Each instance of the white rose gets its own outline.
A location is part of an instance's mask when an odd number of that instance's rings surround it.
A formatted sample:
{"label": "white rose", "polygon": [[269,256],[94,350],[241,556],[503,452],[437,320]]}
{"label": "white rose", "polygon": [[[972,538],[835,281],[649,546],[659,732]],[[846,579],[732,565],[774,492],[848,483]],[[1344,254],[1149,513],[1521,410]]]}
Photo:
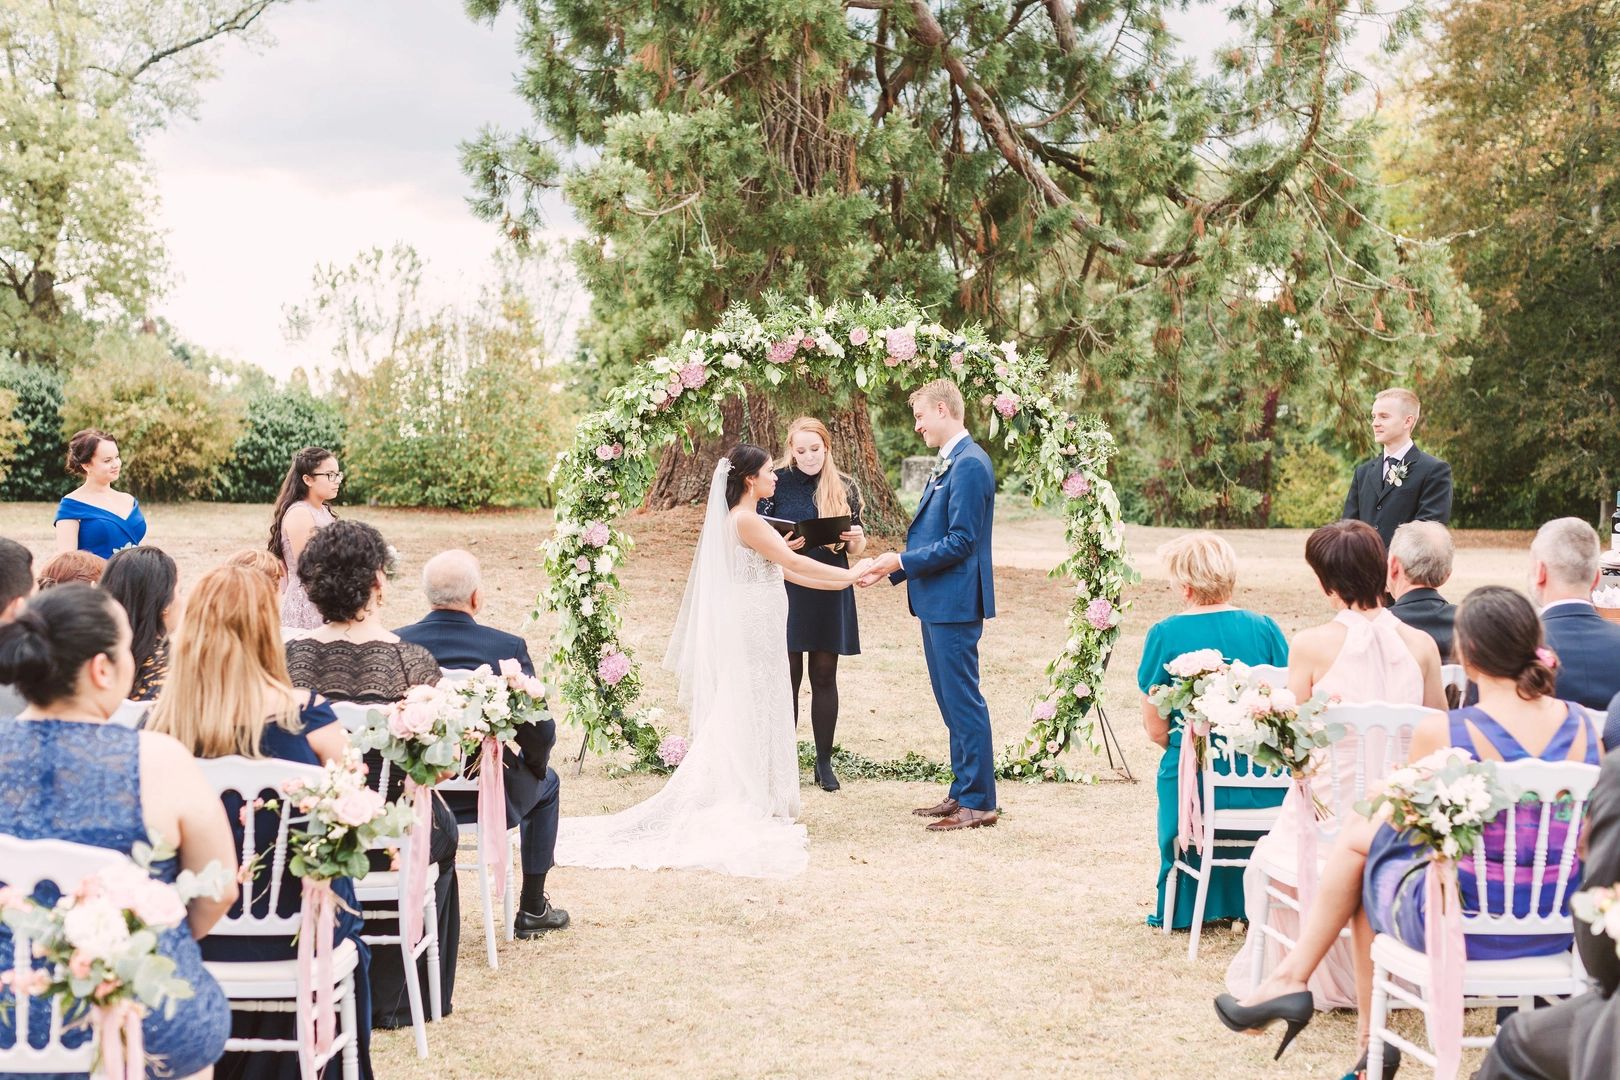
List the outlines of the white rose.
{"label": "white rose", "polygon": [[721,364],[728,369],[735,370],[741,367],[744,362],[742,357],[738,353],[731,351],[724,353],[721,359]]}
{"label": "white rose", "polygon": [[607,555],[603,555],[596,560],[595,568],[597,573],[604,575],[608,574],[612,571],[613,565],[613,560],[611,556]]}
{"label": "white rose", "polygon": [[580,602],[580,613],[584,616],[588,617],[594,614],[594,603],[592,598],[587,596]]}
{"label": "white rose", "polygon": [[667,391],[661,387],[652,391],[651,400],[654,406],[660,406],[669,400],[669,395]]}
{"label": "white rose", "polygon": [[130,936],[123,911],[104,898],[99,897],[80,902],[64,916],[63,932],[71,944],[94,959],[110,960],[127,945]]}

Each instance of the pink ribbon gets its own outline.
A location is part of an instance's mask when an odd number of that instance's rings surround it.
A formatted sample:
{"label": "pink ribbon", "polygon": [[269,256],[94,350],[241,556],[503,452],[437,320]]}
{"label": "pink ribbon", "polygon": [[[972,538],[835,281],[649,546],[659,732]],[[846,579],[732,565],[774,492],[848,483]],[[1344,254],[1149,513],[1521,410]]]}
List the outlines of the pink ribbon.
{"label": "pink ribbon", "polygon": [[99,1043],[101,1061],[98,1075],[106,1077],[110,1080],[145,1080],[145,1062],[142,1020],[145,1010],[137,1001],[126,999],[110,1005],[92,1005],[92,1021]]}
{"label": "pink ribbon", "polygon": [[415,818],[407,838],[400,905],[401,909],[400,927],[408,945],[413,951],[423,936],[423,900],[427,882],[432,823],[431,788],[414,783],[407,777],[404,784],[406,796],[411,799]]}
{"label": "pink ribbon", "polygon": [[1184,717],[1178,768],[1177,791],[1178,824],[1176,845],[1178,850],[1185,851],[1190,845],[1196,849],[1201,847],[1203,827],[1196,745],[1199,735]]}
{"label": "pink ribbon", "polygon": [[1288,797],[1294,801],[1295,818],[1297,831],[1296,854],[1296,889],[1301,927],[1312,903],[1318,882],[1318,833],[1316,819],[1314,794],[1308,776],[1295,772]]}
{"label": "pink ribbon", "polygon": [[1438,1080],[1455,1080],[1460,1069],[1463,1032],[1463,976],[1466,954],[1455,862],[1437,857],[1430,864],[1426,879],[1425,950],[1429,959],[1431,991],[1430,1027],[1437,1061],[1435,1074]]}
{"label": "pink ribbon", "polygon": [[483,739],[481,750],[477,813],[479,822],[480,842],[494,897],[501,900],[505,895],[510,854],[507,839],[504,782],[500,745],[494,737]]}
{"label": "pink ribbon", "polygon": [[304,878],[302,882],[303,902],[297,946],[298,1014],[302,1031],[312,1033],[315,1055],[323,1055],[329,1051],[336,1034],[334,968],[335,897],[329,880]]}

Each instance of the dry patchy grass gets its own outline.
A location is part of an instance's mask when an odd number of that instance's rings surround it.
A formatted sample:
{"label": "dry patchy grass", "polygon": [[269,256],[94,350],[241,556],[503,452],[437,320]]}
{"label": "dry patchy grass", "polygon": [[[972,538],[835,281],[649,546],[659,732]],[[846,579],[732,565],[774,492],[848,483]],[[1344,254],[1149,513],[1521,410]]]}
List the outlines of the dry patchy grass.
{"label": "dry patchy grass", "polygon": [[[832,796],[806,783],[803,815],[811,836],[811,869],[793,882],[758,882],[698,873],[555,870],[548,887],[574,916],[572,928],[541,941],[501,943],[499,972],[485,969],[474,882],[463,879],[463,947],[453,1016],[430,1028],[431,1059],[417,1061],[407,1032],[378,1032],[372,1050],[380,1077],[883,1076],[1337,1077],[1354,1061],[1352,1015],[1320,1015],[1280,1064],[1269,1063],[1274,1041],[1228,1035],[1209,1007],[1240,938],[1233,930],[1207,930],[1199,962],[1185,962],[1185,936],[1151,933],[1142,920],[1152,907],[1155,749],[1140,731],[1134,674],[1146,628],[1175,609],[1153,549],[1175,531],[1131,527],[1128,546],[1143,577],[1106,683],[1106,702],[1139,784],[1001,786],[1002,822],[993,830],[927,835],[908,809],[936,800],[937,788],[894,782],[851,782]],[[982,647],[985,689],[1000,743],[1020,735],[1047,662],[1062,641],[1069,589],[1044,574],[1061,557],[1059,523],[1037,515],[1011,514],[995,530],[999,617],[989,624]],[[864,655],[843,662],[840,743],[872,757],[945,753],[945,734],[930,696],[917,633],[902,590],[882,587],[859,594]],[[404,573],[387,601],[390,616],[407,623],[426,610],[414,577],[427,556],[449,546],[468,546],[484,563],[491,623],[526,633],[536,656],[545,652],[550,620],[523,625],[542,573],[535,547],[551,526],[548,513],[458,514],[354,509],[340,511],[375,523],[403,553]],[[669,708],[674,686],[657,664],[673,624],[699,518],[693,511],[629,517],[638,548],[626,565],[625,637],[643,659],[649,700]],[[1302,559],[1303,531],[1229,531],[1241,559],[1239,603],[1275,615],[1288,633],[1326,619],[1327,608]],[[241,545],[262,543],[268,523],[264,507],[154,506],[150,540],[173,553],[188,579]],[[1452,598],[1479,584],[1522,582],[1529,535],[1496,533],[1462,538]],[[601,760],[564,772],[565,813],[617,810],[647,796],[660,781],[650,777],[608,780]],[[0,506],[0,532],[47,552],[52,508],[37,503]]]}

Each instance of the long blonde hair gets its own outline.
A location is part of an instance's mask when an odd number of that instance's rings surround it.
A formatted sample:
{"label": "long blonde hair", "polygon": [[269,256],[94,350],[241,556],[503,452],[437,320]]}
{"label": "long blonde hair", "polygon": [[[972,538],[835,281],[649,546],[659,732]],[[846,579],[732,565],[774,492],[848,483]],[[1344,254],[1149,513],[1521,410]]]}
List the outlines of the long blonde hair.
{"label": "long blonde hair", "polygon": [[793,464],[792,443],[798,433],[813,433],[823,442],[825,456],[814,498],[818,514],[823,517],[833,517],[851,514],[851,508],[845,478],[839,471],[834,460],[829,431],[820,420],[810,417],[800,417],[792,422],[787,432],[782,457],[777,467],[782,468]]}
{"label": "long blonde hair", "polygon": [[[147,728],[172,735],[200,759],[234,755],[262,758],[261,737],[271,721],[296,734],[301,728],[281,636],[277,587],[263,571],[245,566],[225,564],[207,571],[195,583],[187,600],[182,627],[171,637],[169,673],[148,721]],[[285,688],[277,695],[270,686]]]}

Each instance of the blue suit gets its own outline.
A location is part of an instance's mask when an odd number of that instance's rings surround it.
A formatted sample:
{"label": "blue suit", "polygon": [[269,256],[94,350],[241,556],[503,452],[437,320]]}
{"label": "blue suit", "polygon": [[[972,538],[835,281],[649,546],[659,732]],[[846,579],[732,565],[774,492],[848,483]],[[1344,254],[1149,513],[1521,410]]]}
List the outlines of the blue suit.
{"label": "blue suit", "polygon": [[[1620,691],[1620,625],[1603,618],[1587,603],[1559,604],[1543,612],[1541,619],[1547,645],[1558,657],[1556,696],[1563,700],[1574,701],[1590,709],[1605,710]],[[1620,726],[1611,712],[1606,724],[1603,741],[1606,749],[1611,749],[1620,738]]]}
{"label": "blue suit", "polygon": [[901,557],[902,569],[891,575],[892,583],[908,582],[908,609],[920,620],[925,657],[935,698],[950,735],[950,755],[954,777],[949,794],[964,808],[982,811],[995,810],[994,753],[988,708],[980,690],[978,646],[985,620],[995,615],[991,541],[995,491],[994,472],[988,455],[968,436],[961,439],[945,460],[944,472],[928,481],[907,536],[907,548]]}

